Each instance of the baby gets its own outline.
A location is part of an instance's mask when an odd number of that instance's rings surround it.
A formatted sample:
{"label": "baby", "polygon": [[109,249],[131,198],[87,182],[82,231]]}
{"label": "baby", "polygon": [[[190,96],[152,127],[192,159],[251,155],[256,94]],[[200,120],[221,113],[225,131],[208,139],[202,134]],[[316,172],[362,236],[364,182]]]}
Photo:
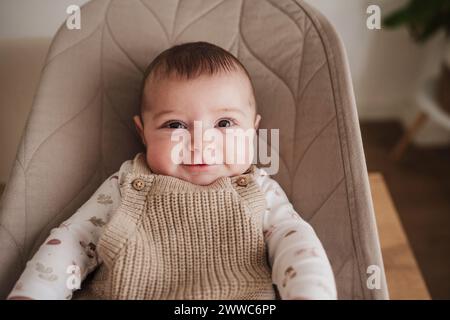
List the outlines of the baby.
{"label": "baby", "polygon": [[[246,68],[233,55],[219,47],[205,42],[195,42],[175,46],[166,50],[154,59],[145,72],[141,100],[141,114],[133,117],[146,151],[123,163],[118,171],[107,178],[90,199],[70,218],[54,229],[27,265],[8,298],[13,299],[71,299],[73,295],[93,299],[276,299],[337,299],[333,273],[324,249],[311,226],[296,213],[280,186],[263,170],[252,164],[253,138],[237,144],[230,143],[226,138],[228,132],[239,129],[255,133],[261,118],[257,111],[253,86]],[[245,155],[245,161],[228,161],[234,153]],[[218,140],[204,138],[207,131]],[[201,139],[194,133],[200,131]]]}

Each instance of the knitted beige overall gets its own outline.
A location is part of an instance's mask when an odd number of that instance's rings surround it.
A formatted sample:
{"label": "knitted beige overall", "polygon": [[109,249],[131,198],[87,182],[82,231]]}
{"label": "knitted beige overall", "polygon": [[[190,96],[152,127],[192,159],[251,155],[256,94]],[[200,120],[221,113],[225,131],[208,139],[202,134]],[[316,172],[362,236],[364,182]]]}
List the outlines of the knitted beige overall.
{"label": "knitted beige overall", "polygon": [[93,299],[275,299],[275,291],[272,281],[262,229],[265,206],[264,195],[254,181],[254,166],[240,176],[220,178],[209,186],[199,186],[171,176],[153,174],[146,163],[144,154],[140,153],[133,160],[131,170],[125,173],[121,191],[121,203],[104,230],[97,246],[97,253],[103,261],[90,282],[83,282],[81,297]]}

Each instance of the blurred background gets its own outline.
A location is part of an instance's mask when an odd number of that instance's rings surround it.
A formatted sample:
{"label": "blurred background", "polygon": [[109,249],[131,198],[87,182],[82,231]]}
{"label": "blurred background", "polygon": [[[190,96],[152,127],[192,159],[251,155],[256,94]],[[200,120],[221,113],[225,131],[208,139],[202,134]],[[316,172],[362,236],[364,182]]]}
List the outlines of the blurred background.
{"label": "blurred background", "polygon": [[[450,133],[449,76],[442,71],[445,64],[450,65],[450,40],[444,31],[450,27],[449,0],[421,1],[422,7],[416,1],[402,0],[306,0],[320,10],[336,28],[346,47],[351,70],[368,168],[369,172],[381,178],[389,193],[378,199],[374,209],[380,211],[388,201],[392,201],[394,213],[401,224],[401,231],[407,236],[406,243],[417,261],[418,271],[423,278],[430,296],[439,299],[450,299]],[[0,0],[0,193],[7,182],[39,79],[41,70],[52,38],[67,16],[66,9],[71,4],[81,5],[88,0]],[[378,29],[369,29],[366,24],[370,14],[366,10],[371,4],[380,7],[381,19],[387,21]],[[387,264],[393,248],[389,253],[383,252]],[[385,231],[380,229],[380,234],[384,237]],[[405,271],[410,267],[400,265]]]}

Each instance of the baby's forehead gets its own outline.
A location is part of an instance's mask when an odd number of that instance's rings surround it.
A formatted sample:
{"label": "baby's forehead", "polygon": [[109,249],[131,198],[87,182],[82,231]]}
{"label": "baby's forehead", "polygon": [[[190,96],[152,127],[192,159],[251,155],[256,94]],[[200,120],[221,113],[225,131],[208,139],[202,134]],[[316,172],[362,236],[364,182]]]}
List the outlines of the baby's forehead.
{"label": "baby's forehead", "polygon": [[251,85],[251,81],[249,77],[244,70],[238,68],[233,70],[227,71],[217,71],[212,74],[204,71],[196,74],[186,75],[180,74],[173,70],[169,73],[157,69],[150,73],[145,80],[145,83],[142,89],[144,91],[149,88],[156,86],[162,83],[172,82],[187,83],[193,82],[200,79],[211,80],[217,78],[221,78],[225,77],[232,80],[237,81],[244,81]]}
{"label": "baby's forehead", "polygon": [[[142,112],[151,110],[155,112],[160,112],[176,108],[181,112],[189,112],[189,106],[205,100],[209,102],[205,105],[205,110],[213,112],[232,111],[243,113],[250,113],[255,112],[255,99],[252,85],[250,80],[244,72],[236,69],[236,71],[211,75],[201,75],[190,78],[182,77],[176,74],[168,76],[150,75],[143,89],[143,105]],[[225,89],[219,86],[227,87]],[[215,95],[216,91],[220,93]]]}

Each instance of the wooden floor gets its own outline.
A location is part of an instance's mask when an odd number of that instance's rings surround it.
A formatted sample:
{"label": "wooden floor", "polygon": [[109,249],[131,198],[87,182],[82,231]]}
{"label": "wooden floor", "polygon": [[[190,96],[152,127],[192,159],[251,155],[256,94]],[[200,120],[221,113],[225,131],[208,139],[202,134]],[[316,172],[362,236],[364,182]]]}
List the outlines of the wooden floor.
{"label": "wooden floor", "polygon": [[395,163],[389,159],[388,153],[401,135],[401,127],[395,123],[366,123],[362,122],[361,128],[368,170],[374,172],[380,172],[383,176],[398,212],[401,222],[406,233],[432,298],[437,299],[450,299],[450,148],[419,148],[412,146],[405,154],[401,162]]}
{"label": "wooden floor", "polygon": [[424,281],[422,273],[418,265],[403,227],[400,221],[399,216],[382,174],[373,171],[369,176],[371,191],[376,219],[387,283],[390,299],[397,300],[430,300],[429,292]]}

